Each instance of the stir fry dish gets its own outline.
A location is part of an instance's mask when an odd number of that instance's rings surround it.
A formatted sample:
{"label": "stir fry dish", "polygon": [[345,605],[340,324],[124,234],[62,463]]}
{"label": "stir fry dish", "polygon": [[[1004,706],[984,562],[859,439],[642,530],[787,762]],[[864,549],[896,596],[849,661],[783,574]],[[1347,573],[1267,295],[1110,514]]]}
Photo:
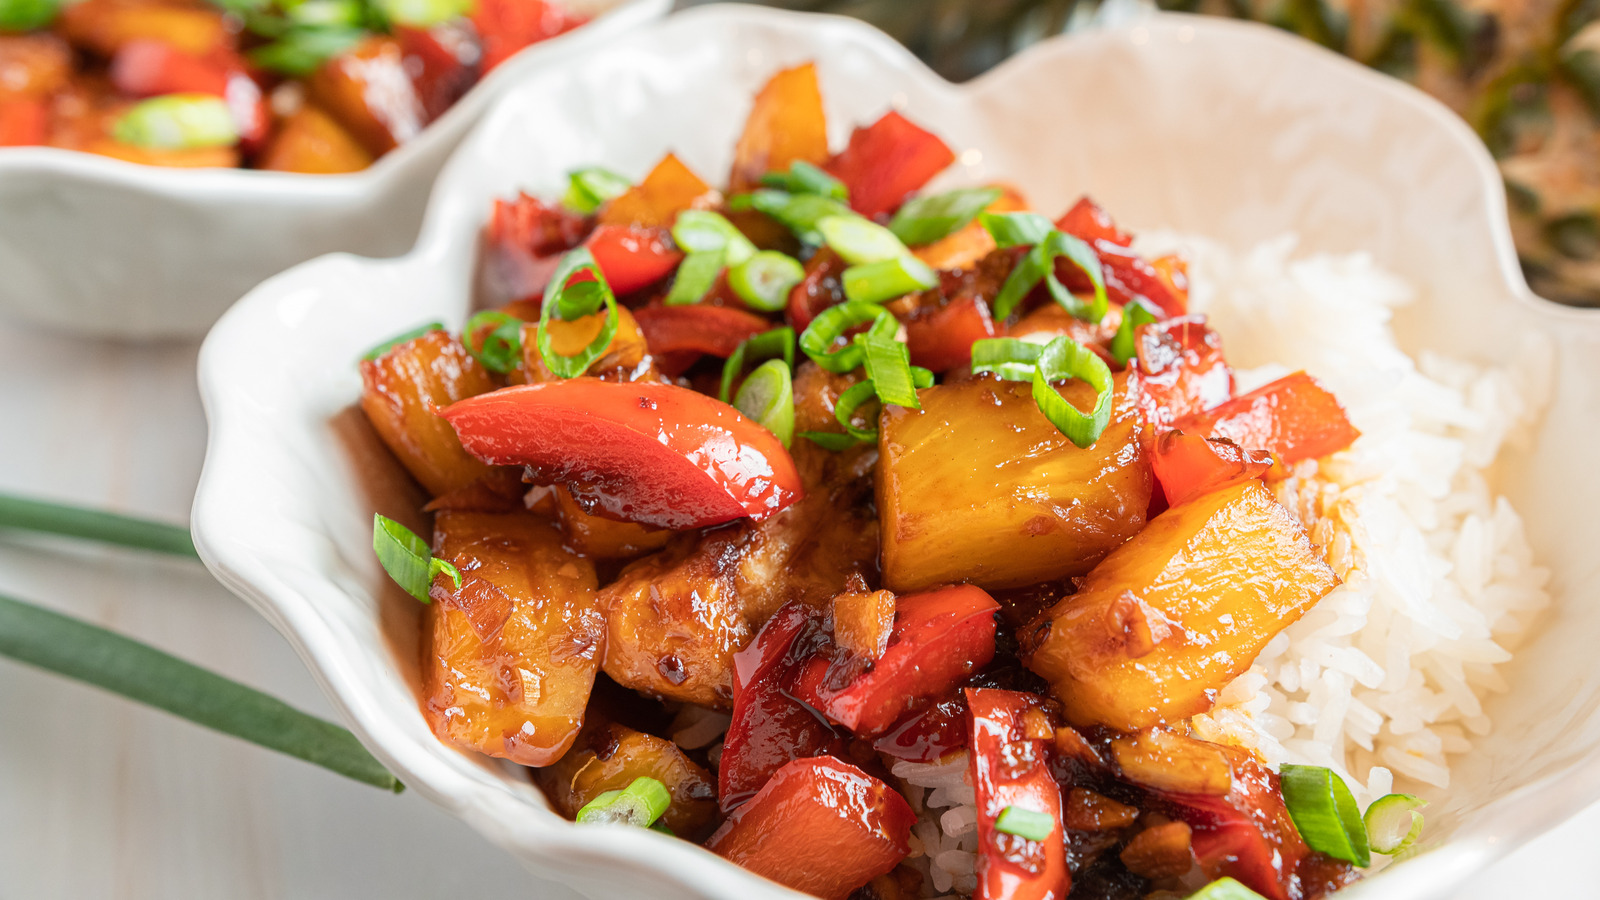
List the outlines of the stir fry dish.
{"label": "stir fry dish", "polygon": [[524,47],[572,29],[587,20],[545,0],[15,0],[0,0],[0,147],[38,145],[83,151],[144,164],[177,167],[243,167],[316,174],[354,173],[415,136],[452,106],[482,77]]}
{"label": "stir fry dish", "polygon": [[[824,898],[960,895],[991,899],[1182,897],[1310,900],[1353,882],[1375,857],[1410,847],[1423,828],[1417,797],[1391,793],[1362,811],[1345,782],[1327,767],[1270,764],[1246,748],[1197,738],[1191,726],[1275,639],[1341,583],[1296,512],[1270,486],[1359,438],[1339,401],[1304,371],[1238,391],[1221,335],[1189,310],[1185,262],[1136,253],[1132,236],[1087,197],[1050,219],[1009,185],[929,189],[956,156],[941,138],[895,111],[855,129],[844,148],[830,148],[816,73],[810,65],[779,71],[757,95],[720,191],[670,153],[637,182],[600,167],[574,171],[560,200],[521,195],[496,202],[482,237],[478,312],[457,335],[434,323],[386,342],[361,360],[361,407],[387,445],[432,498],[429,537],[379,515],[373,545],[391,577],[425,605],[422,711],[441,741],[529,767],[554,808],[583,826],[621,823],[676,835],[778,883]],[[933,846],[940,832],[977,834],[971,851]],[[948,890],[929,876],[936,870],[968,873]]]}

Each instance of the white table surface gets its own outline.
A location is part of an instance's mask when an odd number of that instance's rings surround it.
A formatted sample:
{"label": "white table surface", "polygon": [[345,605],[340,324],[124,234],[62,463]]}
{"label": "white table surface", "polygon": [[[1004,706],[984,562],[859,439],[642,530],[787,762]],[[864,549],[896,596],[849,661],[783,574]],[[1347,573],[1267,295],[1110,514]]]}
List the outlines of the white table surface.
{"label": "white table surface", "polygon": [[[486,897],[568,900],[575,895],[524,872],[513,859],[413,793],[397,797],[48,674],[0,659],[0,900],[83,898],[206,900]],[[195,345],[137,346],[83,342],[0,324],[0,490],[77,502],[174,522],[185,522],[203,458],[205,427],[194,379]],[[0,533],[0,592],[89,618],[276,695],[316,715],[332,712],[285,642],[244,604],[210,579],[199,563]],[[1495,900],[1507,896],[1592,896],[1593,877],[1584,865],[1600,832],[1599,806],[1498,864],[1461,896],[1465,900]]]}

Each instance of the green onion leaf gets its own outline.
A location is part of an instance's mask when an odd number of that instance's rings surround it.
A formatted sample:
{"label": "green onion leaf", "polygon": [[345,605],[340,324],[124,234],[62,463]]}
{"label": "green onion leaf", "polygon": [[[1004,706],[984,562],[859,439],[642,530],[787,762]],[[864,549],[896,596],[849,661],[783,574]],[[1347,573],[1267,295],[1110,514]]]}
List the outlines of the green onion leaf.
{"label": "green onion leaf", "polygon": [[795,335],[792,327],[782,326],[756,335],[740,343],[724,363],[721,383],[718,397],[723,402],[729,402],[733,382],[743,371],[748,362],[780,358],[791,371],[794,367]]}
{"label": "green onion leaf", "polygon": [[0,494],[0,528],[24,530],[48,533],[198,559],[188,528],[129,517],[102,511]]}
{"label": "green onion leaf", "polygon": [[860,427],[854,424],[855,414],[870,402],[878,407],[876,390],[871,381],[865,380],[852,385],[840,394],[835,405],[835,418],[845,429],[850,436],[861,442],[875,442],[878,438],[877,419],[879,415],[876,408],[862,414],[872,427]]}
{"label": "green onion leaf", "polygon": [[[366,37],[368,32],[359,28],[288,28],[272,42],[250,50],[248,56],[251,61],[262,68],[282,74],[300,77],[308,76],[327,61],[351,48]],[[252,30],[261,30],[253,24]]]}
{"label": "green onion leaf", "polygon": [[1343,781],[1329,769],[1323,767],[1286,764],[1280,768],[1281,790],[1290,816],[1304,841],[1312,849],[1361,867],[1368,867],[1371,862],[1366,829],[1353,796]]}
{"label": "green onion leaf", "polygon": [[671,805],[671,795],[662,781],[649,777],[638,777],[623,790],[608,791],[599,795],[579,810],[575,818],[579,824],[617,824],[648,828],[664,815]]}
{"label": "green onion leaf", "polygon": [[360,0],[305,0],[286,9],[286,17],[292,26],[307,28],[356,28],[366,24],[367,12]]}
{"label": "green onion leaf", "polygon": [[851,342],[835,350],[835,345],[847,331],[864,324],[877,321],[881,317],[893,318],[881,307],[870,303],[847,301],[825,309],[819,314],[799,337],[799,348],[814,362],[825,370],[836,373],[850,372],[862,364],[863,351],[859,344]]}
{"label": "green onion leaf", "polygon": [[301,759],[364,783],[399,793],[404,787],[344,728],[302,712],[270,696],[179,659],[154,648],[83,621],[7,597],[0,597],[0,655],[104,689],[210,728]]}
{"label": "green onion leaf", "polygon": [[753,243],[729,221],[718,213],[704,210],[685,210],[679,214],[671,230],[674,241],[685,253],[692,254],[719,251],[725,253],[725,263],[730,266],[738,265],[756,254],[757,249]]}
{"label": "green onion leaf", "polygon": [[915,257],[907,255],[891,259],[850,266],[841,274],[840,279],[846,297],[853,302],[880,303],[917,291],[926,290],[939,285],[939,275],[934,269]]}
{"label": "green onion leaf", "polygon": [[732,403],[742,413],[775,434],[786,448],[790,445],[793,437],[795,415],[790,368],[781,360],[773,359],[761,364],[745,379]]}
{"label": "green onion leaf", "polygon": [[848,191],[843,182],[811,163],[801,160],[794,160],[786,172],[773,171],[764,175],[761,180],[762,185],[797,194],[810,194],[817,195],[848,203]]}
{"label": "green onion leaf", "polygon": [[434,331],[443,330],[444,326],[442,322],[431,322],[390,338],[376,345],[362,355],[361,359],[365,361],[374,361],[398,346],[414,340]]}
{"label": "green onion leaf", "polygon": [[[564,255],[545,291],[537,335],[537,347],[546,366],[560,378],[570,378],[582,375],[594,361],[603,355],[615,335],[620,319],[615,297],[588,248],[580,246]],[[576,355],[563,357],[554,351],[548,332],[548,322],[553,313],[568,321],[597,313],[603,302],[608,316],[594,340]],[[572,277],[587,272],[593,276],[593,281],[571,282]]]}
{"label": "green onion leaf", "polygon": [[1036,245],[1042,242],[1049,233],[1056,230],[1053,223],[1043,215],[1031,212],[1015,212],[1011,213],[981,213],[976,217],[995,240],[998,247],[1003,249],[1015,246]]}
{"label": "green onion leaf", "polygon": [[1223,877],[1208,884],[1190,896],[1188,900],[1266,900],[1263,897],[1231,877]]}
{"label": "green onion leaf", "polygon": [[687,254],[677,270],[672,286],[663,302],[668,306],[691,305],[701,302],[714,287],[718,276],[724,267],[725,255],[721,249]]}
{"label": "green onion leaf", "polygon": [[[520,363],[522,358],[522,320],[501,311],[488,310],[477,313],[468,320],[462,332],[463,343],[470,354],[491,371],[503,374],[513,371]],[[494,324],[492,329],[484,333],[484,327]],[[480,344],[477,337],[481,332],[483,336]]]}
{"label": "green onion leaf", "polygon": [[886,337],[870,333],[857,336],[856,341],[863,347],[865,372],[881,402],[912,408],[920,408],[907,345],[891,337]]}
{"label": "green onion leaf", "polygon": [[885,261],[909,255],[909,249],[888,229],[858,215],[827,216],[815,223],[824,240],[846,263],[853,265]]}
{"label": "green onion leaf", "polygon": [[742,262],[731,267],[728,274],[728,283],[737,296],[753,309],[766,312],[780,311],[786,307],[790,291],[804,279],[804,268],[798,261],[778,251],[760,251]]}
{"label": "green onion leaf", "polygon": [[1046,345],[1015,338],[988,338],[974,341],[971,348],[971,371],[975,374],[994,373],[1007,381],[1030,381]]}
{"label": "green onion leaf", "polygon": [[[1097,354],[1068,337],[1059,337],[1046,345],[1032,377],[1032,395],[1039,408],[1051,422],[1079,448],[1091,447],[1109,424],[1113,394],[1113,381],[1109,368]],[[1051,382],[1073,378],[1087,382],[1096,392],[1096,402],[1091,412],[1086,414],[1061,396]]]}
{"label": "green onion leaf", "polygon": [[1125,366],[1137,353],[1135,338],[1137,330],[1140,326],[1158,321],[1159,317],[1145,302],[1136,298],[1122,308],[1122,318],[1117,331],[1110,344],[1110,350],[1114,359],[1120,364]]}
{"label": "green onion leaf", "polygon": [[[1047,283],[1053,298],[1061,306],[1077,318],[1096,324],[1103,320],[1109,308],[1102,267],[1098,255],[1088,244],[1077,238],[1056,230],[1048,236],[1044,245],[1050,261],[1047,271]],[[1088,277],[1094,289],[1094,298],[1087,303],[1080,301],[1064,288],[1055,277],[1053,263],[1056,256],[1064,256]]]}
{"label": "green onion leaf", "polygon": [[856,215],[848,206],[830,198],[814,194],[792,194],[782,191],[763,189],[729,198],[729,208],[734,211],[757,210],[773,218],[785,226],[806,244],[819,245],[825,242],[816,224],[828,216],[851,216]]}
{"label": "green onion leaf", "polygon": [[798,435],[832,452],[838,452],[856,445],[862,442],[851,435],[828,432],[806,431]]}
{"label": "green onion leaf", "polygon": [[194,149],[231,146],[239,141],[239,132],[226,101],[214,95],[193,93],[181,93],[160,96],[141,101],[130,108],[115,123],[112,129],[113,137],[119,142],[145,148],[158,149]]}
{"label": "green onion leaf", "polygon": [[[1081,240],[1052,229],[1040,236],[1038,241],[1017,263],[993,301],[994,316],[998,321],[1007,318],[1035,286],[1043,281],[1055,302],[1076,317],[1096,324],[1103,318],[1109,307],[1098,256]],[[1085,302],[1072,295],[1055,276],[1054,262],[1057,256],[1065,256],[1088,276],[1095,290],[1093,300]],[[990,232],[1004,235],[1009,239],[1034,235],[1039,222],[1049,222],[1039,215],[1019,213],[993,217],[999,222]],[[1033,219],[1011,218],[1031,215]]]}
{"label": "green onion leaf", "polygon": [[571,210],[586,215],[595,212],[600,205],[628,191],[633,186],[626,178],[605,168],[597,167],[588,167],[570,171],[568,188],[562,200],[562,205]]}
{"label": "green onion leaf", "polygon": [[41,28],[51,23],[58,13],[61,5],[60,0],[0,0],[0,31],[27,31]]}
{"label": "green onion leaf", "polygon": [[1387,855],[1395,855],[1411,847],[1420,837],[1424,822],[1422,814],[1415,810],[1427,806],[1426,802],[1411,794],[1391,793],[1376,800],[1368,807],[1362,821],[1368,835],[1370,850]]}
{"label": "green onion leaf", "polygon": [[939,194],[917,197],[903,204],[888,227],[907,246],[926,245],[943,238],[965,226],[1002,195],[1003,191],[999,187],[958,189]]}
{"label": "green onion leaf", "polygon": [[456,589],[461,587],[462,579],[459,571],[452,563],[432,557],[428,543],[397,521],[374,514],[373,547],[380,563],[393,580],[422,603],[430,603],[429,589],[436,575],[443,573],[451,579]]}
{"label": "green onion leaf", "polygon": [[387,21],[395,24],[417,28],[429,28],[469,14],[475,6],[475,0],[368,0]]}
{"label": "green onion leaf", "polygon": [[997,817],[994,824],[996,830],[1021,837],[1031,841],[1045,841],[1054,830],[1054,817],[1049,814],[1013,805],[1004,808]]}

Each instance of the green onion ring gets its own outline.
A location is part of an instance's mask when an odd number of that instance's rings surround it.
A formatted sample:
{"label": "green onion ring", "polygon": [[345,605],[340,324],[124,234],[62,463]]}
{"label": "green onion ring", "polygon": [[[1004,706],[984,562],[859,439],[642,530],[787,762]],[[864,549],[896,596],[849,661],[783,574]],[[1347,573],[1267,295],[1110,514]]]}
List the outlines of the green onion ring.
{"label": "green onion ring", "polygon": [[753,309],[765,312],[776,312],[786,308],[790,291],[805,278],[804,268],[798,261],[780,252],[767,250],[758,252],[742,262],[731,267],[728,274],[728,284],[737,296]]}
{"label": "green onion ring", "polygon": [[[521,361],[522,349],[521,338],[522,320],[501,311],[487,310],[476,314],[468,320],[462,331],[462,341],[469,353],[488,369],[497,373],[504,374],[514,370]],[[475,340],[474,336],[492,322],[496,327],[484,334],[480,346],[474,346]]]}
{"label": "green onion ring", "polygon": [[781,360],[773,358],[756,367],[744,381],[732,403],[740,412],[775,434],[786,447],[790,446],[793,436],[795,415],[790,367]]}
{"label": "green onion ring", "polygon": [[862,365],[863,351],[859,345],[853,342],[834,350],[834,344],[844,336],[845,332],[860,325],[877,321],[881,317],[893,318],[880,306],[866,302],[847,301],[822,310],[799,337],[799,349],[824,370],[840,374],[849,372]]}
{"label": "green onion ring", "polygon": [[1160,317],[1145,301],[1135,298],[1122,308],[1122,318],[1117,331],[1110,343],[1110,350],[1113,357],[1120,365],[1126,365],[1136,355],[1137,349],[1135,340],[1137,329],[1143,325],[1157,322]]}
{"label": "green onion ring", "polygon": [[[580,246],[564,255],[545,291],[537,333],[537,347],[546,366],[560,378],[570,378],[582,375],[594,361],[603,355],[616,333],[620,318],[614,295],[589,250]],[[609,313],[595,339],[576,355],[562,356],[554,352],[548,332],[548,322],[553,312],[559,312],[561,319],[567,321],[596,313],[602,302]],[[593,273],[595,281],[568,285],[570,278],[585,269]]]}
{"label": "green onion ring", "polygon": [[724,363],[721,383],[718,398],[723,402],[729,402],[733,382],[742,371],[749,360],[764,360],[781,357],[789,368],[793,371],[796,339],[793,329],[787,326],[781,326],[753,336],[740,343]]}
{"label": "green onion ring", "polygon": [[1371,864],[1367,834],[1359,809],[1349,789],[1339,777],[1326,767],[1285,764],[1280,769],[1280,780],[1283,797],[1290,816],[1305,843],[1312,849],[1364,868]]}
{"label": "green onion ring", "polygon": [[623,790],[608,791],[599,795],[578,811],[575,819],[578,824],[619,824],[647,828],[654,824],[670,807],[672,799],[669,791],[661,781],[650,777],[638,777]]}
{"label": "green onion ring", "polygon": [[1422,832],[1424,821],[1422,814],[1415,810],[1427,806],[1426,802],[1411,794],[1391,793],[1376,800],[1368,808],[1362,820],[1368,835],[1370,850],[1387,855],[1399,854],[1415,844]]}

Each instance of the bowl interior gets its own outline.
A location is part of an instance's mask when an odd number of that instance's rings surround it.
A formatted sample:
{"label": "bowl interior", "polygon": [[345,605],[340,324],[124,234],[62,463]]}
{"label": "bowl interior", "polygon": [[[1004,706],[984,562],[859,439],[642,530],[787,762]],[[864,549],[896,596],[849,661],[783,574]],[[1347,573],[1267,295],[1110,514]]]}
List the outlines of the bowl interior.
{"label": "bowl interior", "polygon": [[263,285],[230,312],[208,338],[200,368],[212,439],[194,517],[197,542],[214,573],[251,600],[293,641],[372,749],[410,785],[449,807],[544,872],[599,894],[633,887],[676,895],[745,896],[776,890],[688,846],[644,834],[594,836],[557,820],[519,773],[439,745],[417,709],[413,610],[389,588],[369,550],[371,512],[406,504],[376,463],[360,463],[344,412],[359,394],[354,359],[379,339],[434,318],[458,325],[467,312],[477,236],[492,198],[521,190],[556,197],[570,168],[599,163],[636,178],[669,149],[710,181],[722,182],[752,93],[776,68],[816,59],[835,143],[892,106],[941,134],[960,156],[944,182],[1014,181],[1040,210],[1056,211],[1088,191],[1127,225],[1194,231],[1238,248],[1293,231],[1306,251],[1365,252],[1421,289],[1399,324],[1404,345],[1489,362],[1523,346],[1554,356],[1554,399],[1537,433],[1501,465],[1501,489],[1521,511],[1540,562],[1555,572],[1547,624],[1505,670],[1511,690],[1488,704],[1496,729],[1469,757],[1455,757],[1455,783],[1435,800],[1429,833],[1436,848],[1361,889],[1382,896],[1444,896],[1474,869],[1600,796],[1600,668],[1591,663],[1587,635],[1600,631],[1594,528],[1584,513],[1600,502],[1600,483],[1581,468],[1600,410],[1600,315],[1554,307],[1529,295],[1515,266],[1496,170],[1466,126],[1425,96],[1270,29],[1164,14],[1126,28],[1049,41],[968,86],[942,83],[883,35],[850,21],[728,7],[692,11],[631,35],[581,64],[528,75],[461,145],[436,187],[422,239],[411,257],[382,263],[333,256],[298,268]]}

